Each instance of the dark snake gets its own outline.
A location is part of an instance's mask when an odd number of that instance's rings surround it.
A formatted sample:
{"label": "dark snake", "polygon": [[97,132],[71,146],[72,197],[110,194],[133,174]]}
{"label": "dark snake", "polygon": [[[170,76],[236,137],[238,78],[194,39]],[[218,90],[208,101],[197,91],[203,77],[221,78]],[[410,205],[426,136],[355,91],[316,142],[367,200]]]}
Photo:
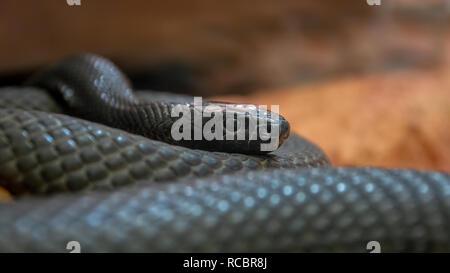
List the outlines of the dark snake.
{"label": "dark snake", "polygon": [[[185,105],[193,111],[188,97],[155,92],[133,91],[125,76],[109,61],[94,55],[85,54],[70,57],[33,75],[23,86],[5,87],[0,90],[0,184],[15,196],[15,200],[0,204],[0,252],[67,252],[66,243],[77,240],[85,252],[367,252],[366,245],[372,241],[379,242],[382,252],[449,252],[450,245],[450,174],[442,172],[361,167],[332,168],[324,152],[307,140],[289,132],[288,122],[281,117],[277,121],[281,146],[277,151],[267,154],[256,151],[262,141],[175,141],[169,137],[168,131],[175,120],[169,116],[171,109],[177,105]],[[259,121],[270,122],[275,113],[265,116],[252,116]]]}

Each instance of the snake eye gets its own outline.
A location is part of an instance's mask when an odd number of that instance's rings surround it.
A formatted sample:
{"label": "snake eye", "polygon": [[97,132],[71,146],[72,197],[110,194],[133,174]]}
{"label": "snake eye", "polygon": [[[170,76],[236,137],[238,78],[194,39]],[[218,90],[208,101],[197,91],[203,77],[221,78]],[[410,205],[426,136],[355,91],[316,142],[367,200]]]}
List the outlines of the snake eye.
{"label": "snake eye", "polygon": [[238,120],[236,116],[233,116],[233,121],[231,122],[227,122],[226,118],[224,121],[224,127],[228,132],[233,133],[239,132],[240,129],[241,131],[242,123],[240,120]]}
{"label": "snake eye", "polygon": [[241,131],[242,123],[240,120],[236,119],[234,121],[234,126],[235,132],[238,132],[240,129]]}

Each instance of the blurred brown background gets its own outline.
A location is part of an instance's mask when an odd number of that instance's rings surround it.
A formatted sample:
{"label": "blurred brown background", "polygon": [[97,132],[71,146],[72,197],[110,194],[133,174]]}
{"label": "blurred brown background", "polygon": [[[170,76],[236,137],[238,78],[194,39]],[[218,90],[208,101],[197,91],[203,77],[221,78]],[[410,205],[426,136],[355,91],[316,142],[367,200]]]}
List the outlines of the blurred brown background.
{"label": "blurred brown background", "polygon": [[81,6],[70,6],[63,0],[34,1],[1,0],[0,5],[0,85],[18,84],[35,69],[69,54],[82,51],[97,53],[113,59],[132,79],[136,87],[192,93],[223,99],[270,105],[279,104],[281,113],[290,121],[294,130],[319,144],[330,157],[334,165],[371,165],[391,167],[408,167],[450,171],[450,32],[448,28],[450,16],[450,3],[446,0],[381,0],[381,6],[369,6],[365,0],[336,1],[332,0],[277,0],[215,1],[205,0],[131,1],[81,0]]}

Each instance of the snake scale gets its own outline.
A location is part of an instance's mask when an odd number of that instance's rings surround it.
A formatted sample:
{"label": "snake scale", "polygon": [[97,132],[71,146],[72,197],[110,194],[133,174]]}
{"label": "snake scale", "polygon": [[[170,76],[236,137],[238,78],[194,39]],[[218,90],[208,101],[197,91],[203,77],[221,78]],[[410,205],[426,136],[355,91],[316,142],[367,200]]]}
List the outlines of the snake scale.
{"label": "snake scale", "polygon": [[[194,142],[178,143],[167,137],[167,127],[173,123],[168,114],[174,105],[186,103],[189,97],[153,92],[133,91],[124,75],[111,62],[98,56],[86,54],[71,57],[34,75],[22,86],[0,88],[0,184],[15,196],[15,200],[0,204],[0,252],[66,252],[65,245],[70,241],[79,241],[83,252],[356,252],[365,252],[368,241],[378,241],[385,252],[450,251],[450,174],[443,172],[356,167],[337,168],[331,167],[326,155],[316,146],[298,135],[290,134],[287,121],[280,117],[280,143],[284,142],[278,150],[269,154],[254,154],[256,142]],[[260,121],[268,117],[255,117]]]}

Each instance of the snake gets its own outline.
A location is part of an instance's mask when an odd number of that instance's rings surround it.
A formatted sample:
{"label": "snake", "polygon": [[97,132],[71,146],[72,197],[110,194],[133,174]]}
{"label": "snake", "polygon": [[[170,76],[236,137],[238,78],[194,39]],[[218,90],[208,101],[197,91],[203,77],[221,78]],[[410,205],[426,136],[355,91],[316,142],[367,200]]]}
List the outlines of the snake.
{"label": "snake", "polygon": [[[206,139],[176,140],[170,133],[176,121],[171,112],[181,105],[189,114],[197,111],[191,96],[146,90],[134,90],[125,74],[112,62],[96,54],[84,53],[68,57],[35,73],[20,86],[0,87],[0,185],[14,196],[13,201],[0,203],[0,252],[67,252],[67,243],[77,241],[83,252],[367,252],[373,242],[379,243],[382,252],[450,252],[450,174],[446,172],[361,166],[333,167],[326,155],[317,145],[290,130],[289,121],[274,112],[259,113],[246,110],[255,108],[251,105],[239,105],[223,102],[205,101],[200,105],[231,114],[232,133],[239,126],[247,139]],[[259,135],[250,140],[250,128],[245,121],[253,120],[259,125],[277,128],[278,148],[274,151],[261,151],[260,146],[268,141]],[[214,116],[200,118],[200,125],[205,126]]]}

